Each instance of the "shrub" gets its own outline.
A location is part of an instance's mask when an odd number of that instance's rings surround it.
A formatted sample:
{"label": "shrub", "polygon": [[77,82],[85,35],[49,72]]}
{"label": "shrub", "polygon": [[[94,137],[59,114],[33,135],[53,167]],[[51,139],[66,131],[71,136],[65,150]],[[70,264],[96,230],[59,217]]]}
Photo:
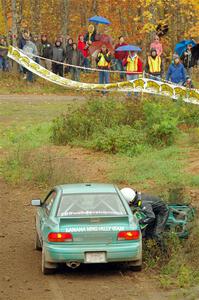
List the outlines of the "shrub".
{"label": "shrub", "polygon": [[194,127],[198,127],[199,125],[199,109],[198,105],[195,105],[182,103],[179,107],[179,112],[178,110],[179,116],[179,120],[181,124],[186,124],[187,126]]}
{"label": "shrub", "polygon": [[119,126],[112,128],[105,128],[103,132],[95,134],[92,139],[91,146],[93,149],[111,153],[125,153],[129,155],[130,156],[132,156],[143,151],[144,134],[140,131],[133,128],[127,125],[125,126]]}
{"label": "shrub", "polygon": [[[179,125],[184,122],[190,124],[198,124],[198,111],[194,107],[194,114],[189,106],[179,101],[176,104],[170,101],[159,102],[156,100],[152,102],[146,101],[141,102],[135,101],[124,101],[109,99],[107,100],[91,100],[85,103],[81,106],[77,108],[70,108],[69,112],[60,116],[53,121],[51,140],[56,144],[72,144],[84,146],[111,153],[126,153],[131,156],[134,153],[142,152],[147,143],[155,147],[172,145],[175,141],[179,132]],[[141,137],[141,142],[136,139]]]}
{"label": "shrub", "polygon": [[91,100],[80,107],[75,109],[71,108],[67,114],[63,114],[57,118],[53,122],[51,140],[56,144],[62,144],[64,145],[76,139],[82,140],[86,140],[90,138],[94,133],[102,132],[106,128],[112,128],[121,125],[130,125],[134,124],[137,120],[141,120],[143,113],[141,107],[142,105],[137,103],[116,101],[110,99],[106,101]]}
{"label": "shrub", "polygon": [[168,107],[164,104],[147,102],[144,106],[145,120],[145,128],[147,135],[147,140],[149,144],[156,145],[162,145],[169,146],[173,144],[177,135],[178,131],[177,127],[178,123],[178,117],[174,115],[176,115],[176,109],[172,107],[169,111]]}

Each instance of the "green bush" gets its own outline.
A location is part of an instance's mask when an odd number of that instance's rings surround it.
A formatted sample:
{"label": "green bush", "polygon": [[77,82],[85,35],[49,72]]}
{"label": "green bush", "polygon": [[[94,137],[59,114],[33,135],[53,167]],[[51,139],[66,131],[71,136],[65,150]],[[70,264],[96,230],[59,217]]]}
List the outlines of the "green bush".
{"label": "green bush", "polygon": [[198,105],[195,105],[182,103],[179,107],[179,112],[178,110],[179,116],[179,120],[181,124],[184,124],[191,127],[198,127],[199,125],[199,109]]}
{"label": "green bush", "polygon": [[184,122],[188,124],[196,124],[198,121],[198,112],[194,109],[194,113],[192,113],[190,106],[180,102],[174,103],[171,101],[160,102],[156,101],[150,102],[146,100],[142,102],[134,101],[124,101],[112,99],[104,100],[91,100],[76,108],[71,107],[68,113],[57,117],[53,122],[51,138],[52,142],[56,144],[67,145],[65,144],[79,145],[110,153],[123,153],[132,156],[143,151],[148,145],[153,147],[168,146],[173,145],[180,131],[179,126]]}
{"label": "green bush", "polygon": [[63,114],[55,119],[53,122],[51,140],[56,144],[60,144],[64,145],[73,141],[76,139],[81,140],[85,140],[89,139],[92,135],[96,133],[101,132],[106,128],[111,128],[122,125],[131,125],[138,120],[142,118],[142,113],[141,104],[133,104],[133,103],[110,100],[105,101],[95,100],[91,100],[80,107],[75,109],[71,108],[67,114]]}
{"label": "green bush", "polygon": [[144,145],[143,145],[145,137],[141,130],[139,131],[127,125],[125,126],[119,126],[112,128],[106,128],[103,132],[95,134],[92,139],[91,146],[92,148],[96,150],[100,150],[104,152],[113,153],[125,153],[129,155],[130,156],[132,156],[143,151]]}
{"label": "green bush", "polygon": [[165,105],[160,103],[152,103],[148,102],[150,103],[145,103],[144,107],[145,119],[145,128],[147,135],[147,140],[149,144],[156,145],[164,145],[169,146],[173,144],[177,135],[178,131],[177,127],[178,123],[178,117],[174,115],[176,115],[176,108],[171,107],[171,109],[167,109],[169,108]]}

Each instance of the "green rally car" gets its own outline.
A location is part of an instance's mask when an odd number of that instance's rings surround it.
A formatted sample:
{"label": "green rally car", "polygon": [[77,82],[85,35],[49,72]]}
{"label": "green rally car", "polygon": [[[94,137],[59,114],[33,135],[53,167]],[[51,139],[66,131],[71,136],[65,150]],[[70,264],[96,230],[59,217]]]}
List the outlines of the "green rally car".
{"label": "green rally car", "polygon": [[142,264],[142,238],[140,228],[137,220],[117,187],[111,184],[69,184],[57,186],[51,190],[42,202],[40,199],[32,200],[32,205],[38,207],[36,215],[36,249],[42,249],[42,272],[47,275],[61,263],[65,263],[68,267],[75,268],[81,264],[120,262],[126,263],[135,269],[140,271]]}

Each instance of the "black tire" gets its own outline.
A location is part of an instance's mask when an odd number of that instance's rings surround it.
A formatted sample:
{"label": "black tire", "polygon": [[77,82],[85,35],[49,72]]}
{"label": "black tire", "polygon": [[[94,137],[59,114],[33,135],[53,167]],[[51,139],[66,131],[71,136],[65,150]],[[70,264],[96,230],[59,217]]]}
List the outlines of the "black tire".
{"label": "black tire", "polygon": [[39,237],[37,232],[36,231],[35,240],[35,248],[36,250],[41,251],[42,247]]}
{"label": "black tire", "polygon": [[135,272],[140,272],[142,269],[142,265],[138,265],[140,266],[129,266],[130,270],[134,271]]}
{"label": "black tire", "polygon": [[139,259],[141,260],[129,262],[128,265],[129,269],[133,271],[140,272],[142,269],[142,259]]}
{"label": "black tire", "polygon": [[44,251],[42,249],[42,264],[41,269],[42,267],[42,273],[45,275],[49,275],[54,273],[55,268],[48,268],[47,265],[48,263],[46,262],[45,255]]}

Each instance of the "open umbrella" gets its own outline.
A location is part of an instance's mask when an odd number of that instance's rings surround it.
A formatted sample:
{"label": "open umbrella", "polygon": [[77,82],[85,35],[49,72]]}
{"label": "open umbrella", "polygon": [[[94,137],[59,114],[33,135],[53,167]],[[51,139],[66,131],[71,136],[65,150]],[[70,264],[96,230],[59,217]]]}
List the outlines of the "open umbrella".
{"label": "open umbrella", "polygon": [[184,40],[176,44],[174,51],[180,56],[182,56],[183,52],[187,49],[187,45],[191,45],[194,46],[197,44],[192,40]]}
{"label": "open umbrella", "polygon": [[111,23],[109,20],[103,17],[99,16],[94,16],[88,19],[90,22],[93,22],[97,24],[101,24],[110,25]]}
{"label": "open umbrella", "polygon": [[118,47],[115,51],[129,51],[140,52],[141,50],[142,49],[137,46],[131,45],[125,45],[123,46]]}
{"label": "open umbrella", "polygon": [[94,41],[90,47],[89,46],[89,51],[92,56],[93,54],[97,49],[98,51],[101,50],[102,45],[105,45],[110,52],[113,53],[114,53],[114,50],[112,44],[108,42],[107,44],[107,42],[105,43],[102,41],[95,41],[95,43]]}

